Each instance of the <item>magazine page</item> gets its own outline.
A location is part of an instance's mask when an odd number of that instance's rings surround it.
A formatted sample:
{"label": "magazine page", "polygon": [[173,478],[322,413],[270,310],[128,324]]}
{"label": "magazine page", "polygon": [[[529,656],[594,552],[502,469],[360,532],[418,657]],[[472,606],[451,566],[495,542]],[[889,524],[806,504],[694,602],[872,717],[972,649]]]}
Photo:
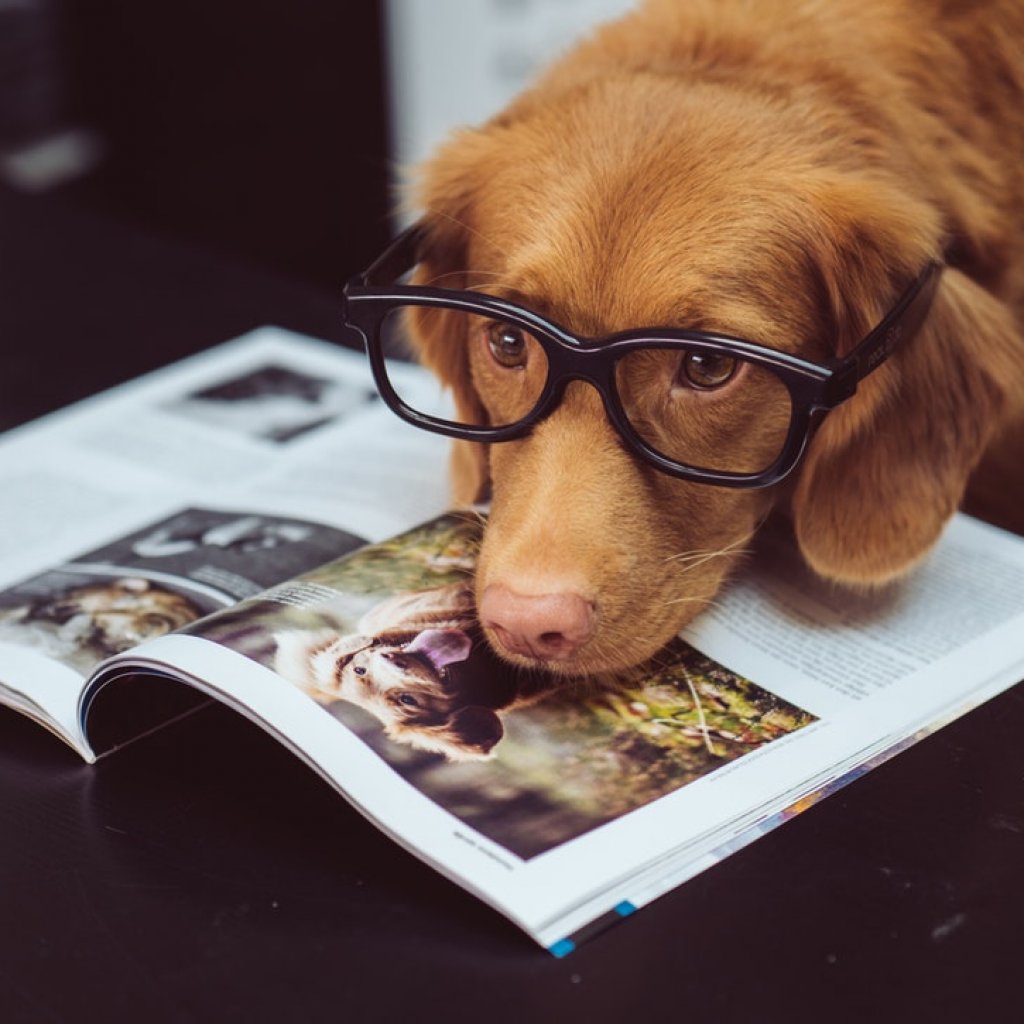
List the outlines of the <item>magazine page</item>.
{"label": "magazine page", "polygon": [[[92,551],[0,590],[0,678],[5,694],[4,702],[50,727],[73,746],[81,745],[76,716],[79,693],[86,677],[104,659],[186,625],[214,611],[225,608],[272,585],[362,545],[362,539],[342,530],[303,519],[221,509],[185,508]],[[140,733],[152,722],[139,722]]]}
{"label": "magazine page", "polygon": [[[332,559],[369,539],[379,539],[446,508],[447,496],[445,440],[405,427],[378,401],[364,356],[274,328],[266,328],[0,436],[0,700],[42,721],[75,746],[77,704],[84,677],[103,659]],[[436,386],[426,373],[409,365],[407,386],[436,394]]]}
{"label": "magazine page", "polygon": [[[804,580],[785,543],[767,545],[708,612],[648,671],[597,687],[515,672],[493,657],[472,615],[471,574],[482,523],[475,515],[448,516],[319,568],[139,650],[148,663],[165,662],[270,729],[398,841],[503,912],[554,952],[565,952],[594,926],[628,913],[817,797],[832,784],[1024,675],[1024,542],[960,517],[918,573],[882,592],[853,594]],[[129,671],[127,659],[109,671]]]}

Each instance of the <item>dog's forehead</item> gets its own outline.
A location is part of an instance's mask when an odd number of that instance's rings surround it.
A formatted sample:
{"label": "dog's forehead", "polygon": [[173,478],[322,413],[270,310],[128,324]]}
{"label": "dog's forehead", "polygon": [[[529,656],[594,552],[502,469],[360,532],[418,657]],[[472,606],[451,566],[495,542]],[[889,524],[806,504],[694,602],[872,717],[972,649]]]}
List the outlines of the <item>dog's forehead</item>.
{"label": "dog's forehead", "polygon": [[769,305],[784,321],[800,317],[802,310],[792,287],[776,295],[767,279],[793,281],[806,271],[806,247],[790,197],[762,187],[748,168],[743,174],[734,165],[720,166],[711,158],[698,166],[658,139],[646,148],[602,147],[600,138],[592,141],[598,155],[580,160],[577,141],[554,138],[546,149],[483,184],[478,192],[468,265],[483,274],[481,285],[522,301],[581,334],[598,335],[645,325],[713,327],[735,333],[765,327],[757,322]]}
{"label": "dog's forehead", "polygon": [[[430,666],[414,656],[404,656],[404,649],[400,647],[383,647],[369,652],[375,675],[394,681],[400,680],[411,687],[421,686],[434,687],[438,681],[438,673]],[[399,663],[395,662],[395,655],[399,656]]]}
{"label": "dog's forehead", "polygon": [[786,336],[803,334],[808,317],[807,290],[798,284],[806,274],[802,248],[796,241],[790,250],[740,242],[746,233],[721,218],[717,229],[702,238],[683,209],[668,203],[651,214],[616,212],[614,199],[589,210],[552,208],[547,217],[530,222],[496,246],[478,238],[471,249],[470,265],[488,274],[484,288],[534,309],[579,334],[593,337],[641,327],[674,327],[717,330],[779,345]]}

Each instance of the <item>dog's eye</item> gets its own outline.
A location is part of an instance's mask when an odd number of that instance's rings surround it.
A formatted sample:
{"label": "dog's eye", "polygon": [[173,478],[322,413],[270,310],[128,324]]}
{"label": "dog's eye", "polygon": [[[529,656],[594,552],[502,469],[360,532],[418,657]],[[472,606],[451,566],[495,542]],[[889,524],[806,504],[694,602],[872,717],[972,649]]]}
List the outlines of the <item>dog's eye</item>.
{"label": "dog's eye", "polygon": [[398,694],[398,701],[403,705],[408,707],[417,708],[421,705],[417,698],[410,694],[406,693]]}
{"label": "dog's eye", "polygon": [[353,670],[356,675],[362,676],[366,674],[367,670],[365,666],[354,666]]}
{"label": "dog's eye", "polygon": [[706,390],[722,387],[733,377],[737,368],[737,360],[729,356],[713,352],[689,351],[684,354],[680,367],[679,381],[682,385]]}
{"label": "dog's eye", "polygon": [[486,325],[485,332],[487,342],[493,357],[500,366],[511,369],[524,367],[527,360],[527,341],[525,332],[519,328],[509,324],[494,322]]}

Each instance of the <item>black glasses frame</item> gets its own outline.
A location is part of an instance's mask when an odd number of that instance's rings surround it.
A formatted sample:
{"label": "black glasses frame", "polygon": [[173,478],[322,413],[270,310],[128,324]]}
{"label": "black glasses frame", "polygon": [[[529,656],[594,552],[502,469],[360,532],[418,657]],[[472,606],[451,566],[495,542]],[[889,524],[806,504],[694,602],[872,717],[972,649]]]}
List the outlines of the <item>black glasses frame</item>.
{"label": "black glasses frame", "polygon": [[[765,487],[777,483],[796,467],[812,434],[827,413],[852,397],[861,381],[918,331],[929,311],[943,264],[931,260],[875,328],[845,357],[819,364],[744,340],[717,333],[666,328],[642,328],[599,338],[580,337],[538,314],[500,298],[472,291],[406,285],[395,283],[419,262],[423,230],[417,224],[400,234],[366,271],[352,279],[344,288],[345,322],[362,335],[378,390],[390,409],[415,426],[455,438],[492,444],[521,438],[556,408],[569,381],[580,380],[592,385],[601,395],[608,417],[634,452],[662,472],[696,482],[736,488]],[[740,359],[773,372],[787,388],[791,402],[791,425],[779,456],[768,468],[756,473],[723,472],[690,466],[665,457],[646,443],[630,424],[613,379],[616,362],[633,350],[654,348],[710,352]],[[381,327],[390,311],[410,304],[456,310],[496,319],[528,331],[544,349],[548,364],[547,380],[530,414],[515,423],[499,427],[456,424],[415,410],[404,402],[387,377]]]}

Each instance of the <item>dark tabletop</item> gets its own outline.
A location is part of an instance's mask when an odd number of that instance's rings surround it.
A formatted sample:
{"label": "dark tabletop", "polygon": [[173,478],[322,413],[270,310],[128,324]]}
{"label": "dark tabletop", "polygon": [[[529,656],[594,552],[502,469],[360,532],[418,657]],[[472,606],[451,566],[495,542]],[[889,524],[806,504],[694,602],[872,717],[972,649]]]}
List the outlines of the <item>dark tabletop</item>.
{"label": "dark tabletop", "polygon": [[[966,716],[558,962],[505,920],[403,851],[369,825],[314,774],[253,725],[221,707],[208,708],[90,768],[38,726],[0,709],[0,964],[2,1021],[551,1021],[564,1019],[717,1021],[1018,1020],[1024,923],[1024,689],[1018,687]],[[343,341],[332,293],[184,248],[55,201],[0,194],[0,427],[7,427],[267,322]]]}

